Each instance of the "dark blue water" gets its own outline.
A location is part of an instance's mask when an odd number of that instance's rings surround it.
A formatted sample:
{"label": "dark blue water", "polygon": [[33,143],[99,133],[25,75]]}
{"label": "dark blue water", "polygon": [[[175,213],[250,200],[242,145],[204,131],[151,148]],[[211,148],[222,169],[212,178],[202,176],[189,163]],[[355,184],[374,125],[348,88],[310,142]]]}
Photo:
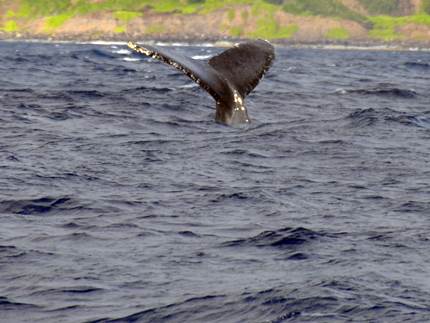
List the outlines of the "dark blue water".
{"label": "dark blue water", "polygon": [[[179,72],[160,63],[131,54],[121,45],[40,44],[0,42],[0,322],[419,322],[430,322],[430,52],[344,51],[278,48],[276,63],[247,101],[252,124],[248,129],[234,129],[214,122],[214,102],[208,95]],[[181,52],[199,58],[220,52],[216,47],[178,47]]]}

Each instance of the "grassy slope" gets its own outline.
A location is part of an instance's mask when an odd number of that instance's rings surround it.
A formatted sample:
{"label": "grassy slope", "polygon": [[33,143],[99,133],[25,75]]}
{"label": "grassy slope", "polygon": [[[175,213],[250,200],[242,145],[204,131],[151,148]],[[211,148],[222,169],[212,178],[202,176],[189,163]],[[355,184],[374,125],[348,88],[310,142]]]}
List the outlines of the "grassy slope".
{"label": "grassy slope", "polygon": [[[225,28],[225,32],[234,37],[260,37],[269,39],[278,38],[291,38],[301,27],[297,25],[281,25],[275,17],[278,12],[285,12],[298,16],[321,16],[354,21],[369,29],[369,37],[387,41],[405,38],[398,33],[399,28],[408,24],[413,24],[430,26],[430,0],[422,0],[420,12],[410,16],[397,16],[400,11],[399,0],[356,0],[369,13],[368,17],[346,6],[339,0],[188,0],[106,0],[102,1],[86,0],[0,0],[1,16],[0,30],[10,33],[25,31],[26,22],[44,17],[44,32],[48,35],[52,33],[73,17],[102,12],[113,15],[117,22],[116,33],[122,33],[127,31],[128,23],[134,19],[144,16],[149,10],[156,13],[197,14],[204,15],[221,9],[227,10],[229,21],[233,21],[237,14],[236,8],[247,5],[251,10],[241,12],[241,23]],[[349,38],[349,32],[341,26],[328,31],[325,38],[335,40],[345,40]],[[164,28],[162,24],[147,29],[146,34],[158,34],[163,33]],[[245,32],[245,25],[248,20],[247,15],[251,15],[255,25],[252,32]]]}

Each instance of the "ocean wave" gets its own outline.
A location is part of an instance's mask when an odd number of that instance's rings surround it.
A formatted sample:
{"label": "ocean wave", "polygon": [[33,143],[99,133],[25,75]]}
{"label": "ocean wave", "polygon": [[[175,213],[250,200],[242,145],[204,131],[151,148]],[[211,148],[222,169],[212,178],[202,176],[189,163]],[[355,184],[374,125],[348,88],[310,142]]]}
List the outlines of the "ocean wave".
{"label": "ocean wave", "polygon": [[[354,321],[358,317],[363,320],[370,321],[383,317],[394,322],[401,322],[405,320],[422,319],[428,315],[428,311],[424,306],[402,299],[380,293],[369,295],[364,299],[355,293],[356,289],[339,289],[339,285],[331,284],[315,285],[311,291],[303,292],[303,286],[296,285],[292,288],[281,289],[275,288],[259,291],[246,292],[238,295],[210,295],[191,298],[181,302],[172,303],[168,305],[151,308],[125,316],[114,318],[105,316],[95,320],[90,323],[137,322],[264,322],[270,323],[291,322],[335,322]],[[393,310],[394,306],[398,310]]]}
{"label": "ocean wave", "polygon": [[108,50],[96,48],[92,48],[92,49],[79,50],[70,52],[68,55],[72,58],[81,60],[84,59],[88,58],[107,59],[114,59],[118,57],[119,56],[113,53]]}
{"label": "ocean wave", "polygon": [[7,213],[25,215],[43,215],[51,213],[56,211],[59,212],[69,209],[79,208],[79,206],[71,197],[65,196],[59,197],[45,197],[33,199],[7,200],[0,201],[0,213]]}
{"label": "ocean wave", "polygon": [[131,51],[124,48],[120,48],[122,49],[114,50],[113,52],[114,54],[125,55],[131,55],[132,53]]}
{"label": "ocean wave", "polygon": [[274,247],[282,249],[289,248],[304,244],[308,242],[313,241],[325,235],[305,228],[298,227],[300,228],[285,228],[274,231],[265,231],[261,233],[256,236],[248,238],[236,240],[224,243],[224,246],[230,247],[243,246],[266,247]]}
{"label": "ocean wave", "polygon": [[430,63],[428,63],[420,61],[412,61],[410,62],[406,62],[404,65],[409,68],[414,69],[422,70],[427,71],[430,69]]}
{"label": "ocean wave", "polygon": [[[3,79],[0,90],[0,272],[0,316],[7,322],[86,322],[90,321],[191,322],[335,322],[356,321],[427,322],[430,296],[426,287],[429,238],[425,229],[428,216],[430,115],[426,53],[322,51],[318,49],[276,48],[277,58],[267,77],[246,100],[253,123],[245,130],[222,126],[214,122],[214,100],[181,74],[143,58],[138,64],[121,61],[126,57],[141,57],[116,51],[127,48],[123,42],[115,48],[96,45],[0,43]],[[212,50],[192,46],[178,50],[189,56],[208,55]],[[22,63],[9,59],[17,54],[23,57]],[[406,67],[404,62],[418,62],[423,65]],[[335,88],[345,89],[343,96],[332,92]],[[364,91],[349,94],[348,89]]]}
{"label": "ocean wave", "polygon": [[421,128],[430,128],[430,117],[424,116],[405,114],[401,114],[403,115],[393,116],[388,116],[387,115],[386,120],[396,122],[403,125],[420,127]]}
{"label": "ocean wave", "polygon": [[250,150],[238,148],[234,148],[236,149],[231,149],[225,150],[221,152],[223,154],[235,156],[240,157],[245,156],[243,157],[258,158],[271,158],[271,157],[267,152],[254,150]]}
{"label": "ocean wave", "polygon": [[35,309],[39,308],[37,305],[12,301],[7,297],[0,296],[0,311],[7,311],[18,310],[16,311],[24,310]]}
{"label": "ocean wave", "polygon": [[419,94],[413,89],[406,89],[395,87],[380,85],[375,87],[364,89],[345,89],[341,88],[336,90],[336,93],[345,95],[346,94],[374,95],[376,96],[404,98],[409,99],[414,98]]}
{"label": "ocean wave", "polygon": [[386,123],[393,122],[401,125],[412,126],[422,128],[430,128],[430,117],[423,115],[415,115],[404,112],[397,111],[387,108],[377,110],[373,108],[368,108],[364,109],[358,109],[348,115],[347,119],[351,120],[352,126],[358,127],[369,126],[374,125],[378,123]]}
{"label": "ocean wave", "polygon": [[0,92],[18,92],[18,93],[22,92],[30,94],[36,92],[33,89],[29,88],[11,88],[7,87],[9,88],[0,88]]}
{"label": "ocean wave", "polygon": [[100,98],[105,96],[105,94],[100,92],[101,91],[93,90],[79,90],[75,89],[77,90],[69,90],[64,92],[73,97],[90,98],[94,99],[95,98]]}

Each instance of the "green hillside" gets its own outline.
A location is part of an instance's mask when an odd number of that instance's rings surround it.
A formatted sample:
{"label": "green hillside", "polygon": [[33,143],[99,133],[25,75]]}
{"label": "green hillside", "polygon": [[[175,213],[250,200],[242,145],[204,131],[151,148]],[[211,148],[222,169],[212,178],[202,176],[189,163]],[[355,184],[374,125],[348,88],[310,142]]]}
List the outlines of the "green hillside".
{"label": "green hillside", "polygon": [[[69,35],[79,35],[79,30],[89,38],[107,38],[120,35],[165,36],[188,33],[193,36],[196,31],[184,25],[184,30],[174,30],[172,20],[188,22],[193,20],[200,21],[207,19],[208,23],[213,22],[212,27],[204,29],[208,37],[214,36],[279,38],[306,39],[308,29],[315,34],[308,35],[309,39],[334,40],[363,39],[386,41],[412,40],[430,42],[430,0],[347,0],[228,0],[224,1],[212,0],[29,0],[0,0],[0,32],[3,37],[30,36],[59,38]],[[77,18],[86,18],[90,23],[100,19],[101,25],[85,26],[85,22]],[[321,29],[311,28],[312,24],[321,25]]]}

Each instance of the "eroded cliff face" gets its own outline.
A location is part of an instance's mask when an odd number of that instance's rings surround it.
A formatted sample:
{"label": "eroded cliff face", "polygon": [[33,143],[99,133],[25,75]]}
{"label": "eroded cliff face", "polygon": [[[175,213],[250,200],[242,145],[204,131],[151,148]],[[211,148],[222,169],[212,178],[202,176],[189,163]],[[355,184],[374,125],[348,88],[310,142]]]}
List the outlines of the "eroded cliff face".
{"label": "eroded cliff face", "polygon": [[348,10],[348,14],[329,16],[325,13],[319,14],[303,14],[290,12],[284,7],[285,0],[276,4],[261,0],[250,1],[246,4],[239,5],[228,1],[223,5],[209,9],[205,7],[205,2],[193,0],[189,8],[190,0],[178,0],[178,7],[164,10],[147,5],[143,5],[131,11],[118,5],[113,8],[106,6],[110,3],[106,0],[90,0],[85,3],[90,6],[81,8],[83,1],[71,0],[68,5],[45,12],[41,9],[33,10],[31,2],[23,0],[14,1],[0,0],[0,38],[36,38],[89,40],[104,39],[139,39],[148,38],[189,40],[231,38],[254,38],[281,39],[299,43],[332,42],[409,42],[430,44],[430,16],[424,12],[424,0],[395,0],[395,6],[391,3],[389,9],[391,16],[374,15],[384,7],[374,7],[369,0],[337,0],[341,7]]}
{"label": "eroded cliff face", "polygon": [[[389,14],[395,16],[406,16],[413,15],[420,12],[423,4],[423,0],[389,0],[392,4],[385,14]],[[384,14],[384,12],[372,12],[372,6],[366,6],[366,3],[370,3],[373,2],[377,4],[378,0],[369,0],[365,1],[355,0],[339,0],[345,6],[356,12],[358,12],[364,15],[379,14]]]}

